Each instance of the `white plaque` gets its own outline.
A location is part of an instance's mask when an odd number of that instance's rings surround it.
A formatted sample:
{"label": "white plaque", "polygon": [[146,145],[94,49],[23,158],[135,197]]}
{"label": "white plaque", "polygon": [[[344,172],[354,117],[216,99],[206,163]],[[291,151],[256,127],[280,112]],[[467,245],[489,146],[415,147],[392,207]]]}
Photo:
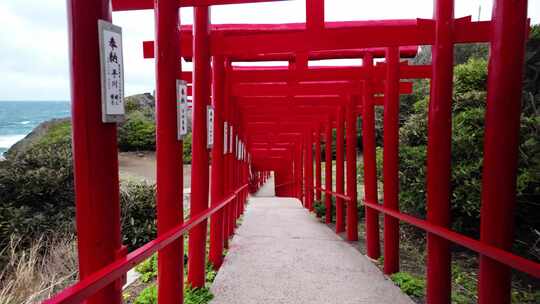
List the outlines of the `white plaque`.
{"label": "white plaque", "polygon": [[183,80],[177,80],[176,85],[177,83],[177,136],[178,140],[182,140],[184,136],[188,134],[188,111],[187,88],[187,83]]}
{"label": "white plaque", "polygon": [[228,126],[230,127],[229,134],[229,152],[227,153],[233,153],[233,127],[232,125]]}
{"label": "white plaque", "polygon": [[116,26],[109,22],[102,20],[98,20],[98,32],[100,57],[102,114],[102,122],[107,123],[121,122],[125,120],[124,98],[124,74],[123,63],[122,40],[122,31],[121,27]]}
{"label": "white plaque", "polygon": [[214,143],[214,110],[212,106],[208,104],[207,109],[207,148],[212,148]]}
{"label": "white plaque", "polygon": [[223,153],[224,155],[227,154],[228,148],[228,124],[226,120],[224,123],[223,146],[224,148]]}

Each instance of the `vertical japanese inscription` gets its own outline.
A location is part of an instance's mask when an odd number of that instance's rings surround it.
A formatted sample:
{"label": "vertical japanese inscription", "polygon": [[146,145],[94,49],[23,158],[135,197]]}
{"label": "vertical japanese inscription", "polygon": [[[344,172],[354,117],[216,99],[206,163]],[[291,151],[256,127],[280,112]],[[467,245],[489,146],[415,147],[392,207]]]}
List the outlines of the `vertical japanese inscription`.
{"label": "vertical japanese inscription", "polygon": [[214,141],[214,108],[210,105],[208,105],[207,108],[207,148],[209,149],[213,147]]}
{"label": "vertical japanese inscription", "polygon": [[177,126],[178,140],[182,140],[184,136],[188,134],[188,127],[187,114],[188,110],[187,89],[187,85],[186,81],[182,80],[177,80]]}
{"label": "vertical japanese inscription", "polygon": [[98,20],[98,25],[100,53],[101,86],[102,106],[102,121],[105,123],[121,122],[125,119],[124,100],[124,72],[123,63],[122,40],[122,29],[109,22],[102,20]]}
{"label": "vertical japanese inscription", "polygon": [[228,125],[227,121],[224,121],[224,135],[223,133],[224,139],[223,137],[224,145],[223,155],[227,154],[228,148]]}

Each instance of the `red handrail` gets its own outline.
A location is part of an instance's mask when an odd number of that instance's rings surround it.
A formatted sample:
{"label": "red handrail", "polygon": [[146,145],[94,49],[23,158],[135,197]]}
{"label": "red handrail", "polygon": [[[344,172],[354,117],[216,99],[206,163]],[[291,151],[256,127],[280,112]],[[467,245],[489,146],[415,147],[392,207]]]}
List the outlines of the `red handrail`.
{"label": "red handrail", "polygon": [[387,208],[381,205],[368,202],[364,202],[364,205],[387,215],[395,218],[421,229],[439,236],[449,241],[467,248],[478,253],[489,257],[501,263],[533,276],[537,278],[540,277],[540,264],[516,255],[491,245],[460,234],[442,226],[436,225],[425,220]]}
{"label": "red handrail", "polygon": [[192,218],[185,222],[176,226],[167,232],[130,253],[126,256],[119,259],[75,284],[65,289],[52,298],[43,302],[47,304],[68,303],[79,303],[91,296],[106,286],[112,283],[138,264],[151,256],[152,254],[165,247],[179,238],[185,233],[202,222],[234,200],[240,192],[247,188],[248,184],[244,184],[227,197],[223,199],[221,203],[208,209],[194,218]]}
{"label": "red handrail", "polygon": [[325,188],[315,186],[314,188],[317,190],[319,190],[325,193],[327,193],[338,198],[340,198],[346,201],[350,201],[349,202],[352,200],[351,197],[347,196],[343,194],[339,193],[324,189]]}

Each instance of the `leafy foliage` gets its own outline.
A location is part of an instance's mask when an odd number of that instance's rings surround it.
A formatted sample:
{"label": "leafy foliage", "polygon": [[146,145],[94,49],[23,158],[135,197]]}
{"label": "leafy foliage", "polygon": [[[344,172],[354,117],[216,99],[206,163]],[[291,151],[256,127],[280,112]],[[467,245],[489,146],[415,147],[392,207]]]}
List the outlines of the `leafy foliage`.
{"label": "leafy foliage", "polygon": [[426,284],[424,279],[419,277],[413,276],[412,274],[405,272],[399,272],[394,274],[390,277],[393,282],[406,294],[410,296],[418,298],[424,296],[424,292]]}
{"label": "leafy foliage", "polygon": [[135,267],[136,271],[141,274],[141,278],[140,278],[143,283],[147,283],[152,281],[153,279],[157,277],[158,266],[157,263],[157,254],[154,254],[149,258],[144,261]]}
{"label": "leafy foliage", "polygon": [[122,218],[122,229],[123,243],[131,250],[135,249],[152,240],[156,237],[157,230],[156,226],[155,207],[156,209],[155,186],[142,182],[125,181],[121,185],[121,190],[120,195]]}
{"label": "leafy foliage", "polygon": [[134,304],[157,304],[157,286],[154,284],[144,289],[139,296],[135,299]]}
{"label": "leafy foliage", "polygon": [[119,148],[123,151],[155,150],[156,140],[156,133],[155,122],[139,111],[135,111],[128,114],[126,120],[118,130],[118,142]]}

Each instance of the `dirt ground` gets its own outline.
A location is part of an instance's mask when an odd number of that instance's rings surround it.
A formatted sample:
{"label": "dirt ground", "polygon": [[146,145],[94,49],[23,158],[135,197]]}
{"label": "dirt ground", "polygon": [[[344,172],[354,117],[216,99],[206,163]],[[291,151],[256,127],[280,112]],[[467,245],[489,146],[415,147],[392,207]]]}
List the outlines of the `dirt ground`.
{"label": "dirt ground", "polygon": [[[156,163],[155,152],[121,152],[119,155],[119,164],[120,176],[124,178],[133,178],[145,180],[150,183],[156,183]],[[190,188],[191,170],[191,165],[183,165],[183,188]]]}

